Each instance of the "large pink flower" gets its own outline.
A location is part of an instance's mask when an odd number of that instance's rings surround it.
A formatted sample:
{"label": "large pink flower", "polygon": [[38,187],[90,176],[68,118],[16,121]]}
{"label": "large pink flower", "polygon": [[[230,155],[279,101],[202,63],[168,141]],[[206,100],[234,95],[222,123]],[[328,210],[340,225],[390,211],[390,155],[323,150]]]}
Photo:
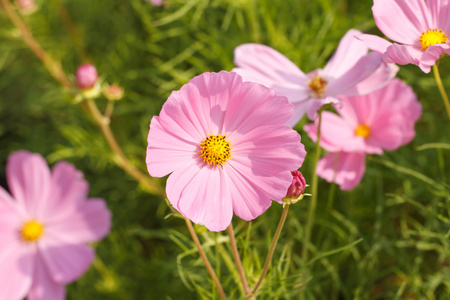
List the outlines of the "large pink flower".
{"label": "large pink flower", "polygon": [[272,90],[256,83],[244,82],[238,74],[223,71],[219,73],[205,73],[194,78],[179,91],[174,91],[164,105],[159,116],[153,116],[150,126],[146,162],[150,176],[161,177],[171,173],[167,181],[166,190],[168,199],[175,209],[194,222],[205,225],[210,231],[223,231],[231,222],[233,211],[242,219],[249,221],[262,214],[271,204],[271,199],[281,203],[292,180],[291,172],[301,166],[306,154],[298,133],[287,126],[283,125],[292,115],[293,106],[283,97],[276,96]]}
{"label": "large pink flower", "polygon": [[362,33],[351,28],[342,38],[336,51],[324,68],[305,74],[287,58],[272,48],[257,44],[245,44],[238,46],[235,50],[235,63],[238,68],[232,69],[248,81],[258,82],[273,89],[279,95],[287,97],[289,101],[295,105],[294,114],[286,124],[293,127],[306,113],[310,119],[315,119],[317,110],[324,104],[340,102],[337,96],[342,95],[346,96],[367,94],[382,87],[395,76],[398,68],[394,66],[382,63],[382,56],[377,53],[368,53],[369,49],[365,44],[356,38]]}
{"label": "large pink flower", "polygon": [[[324,111],[322,117],[320,145],[330,153],[322,159],[317,168],[318,175],[327,180],[340,184],[342,189],[351,189],[359,183],[365,170],[364,163],[364,154],[382,154],[384,150],[394,150],[410,142],[415,135],[414,126],[421,114],[421,107],[413,90],[399,79],[393,79],[389,84],[379,90],[364,96],[341,97],[342,105],[336,107],[338,114]],[[303,127],[313,140],[317,140],[317,131],[318,121],[313,124],[308,124]]]}
{"label": "large pink flower", "polygon": [[371,35],[363,35],[358,37],[367,44],[369,48],[383,54],[384,60],[389,63],[393,62],[401,65],[412,64],[419,66],[426,73],[430,72],[430,68],[435,64],[437,59],[444,53],[450,54],[450,2],[446,0],[375,0],[372,9],[375,21],[379,29],[389,38],[399,44],[389,42],[377,36]]}
{"label": "large pink flower", "polygon": [[88,185],[82,174],[67,162],[58,162],[51,172],[42,156],[24,151],[17,151],[9,157],[6,170],[11,196],[0,186],[0,300],[19,300],[27,297],[28,300],[52,300],[65,299],[65,290],[64,285],[73,281],[82,275],[90,265],[94,257],[94,250],[85,244],[101,239],[109,232],[111,215],[102,199],[87,199]]}

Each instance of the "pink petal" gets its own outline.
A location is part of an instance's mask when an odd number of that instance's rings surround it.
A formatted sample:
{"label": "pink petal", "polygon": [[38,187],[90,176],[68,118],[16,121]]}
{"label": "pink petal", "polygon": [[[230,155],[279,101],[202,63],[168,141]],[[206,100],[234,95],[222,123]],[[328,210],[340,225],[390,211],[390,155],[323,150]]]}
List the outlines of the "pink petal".
{"label": "pink petal", "polygon": [[60,219],[58,222],[47,223],[45,229],[47,234],[53,236],[57,236],[58,240],[63,241],[68,244],[81,244],[88,243],[100,240],[108,234],[111,226],[111,214],[107,208],[104,199],[91,199],[81,203],[75,211],[64,219]]}
{"label": "pink petal", "polygon": [[[25,246],[18,240],[14,241],[10,240],[7,244],[0,244],[2,245],[0,253],[0,289],[1,293],[0,295],[1,299],[23,299],[26,295],[32,283],[34,263],[34,256],[30,250],[29,247]],[[2,242],[5,240],[1,237]]]}
{"label": "pink petal", "polygon": [[388,47],[386,52],[384,55],[385,61],[389,62],[393,62],[402,65],[410,64],[419,65],[419,62],[422,55],[422,50],[412,46],[393,44]]}
{"label": "pink petal", "polygon": [[77,208],[79,204],[87,198],[89,186],[82,172],[78,170],[71,164],[64,161],[59,161],[53,168],[51,176],[51,192],[46,201],[42,200],[42,204],[37,209],[44,220],[48,221],[65,219],[69,215]]}
{"label": "pink petal", "polygon": [[94,250],[88,246],[77,244],[68,244],[63,240],[59,240],[56,235],[51,235],[51,232],[47,232],[45,236],[40,239],[38,244],[41,255],[49,273],[52,279],[58,283],[65,284],[72,282],[78,278],[88,269],[94,258]]}
{"label": "pink petal", "polygon": [[346,73],[335,79],[329,82],[326,92],[329,96],[334,95],[346,94],[347,92],[351,92],[354,87],[359,83],[374,73],[377,68],[379,68],[382,63],[382,56],[375,52],[370,52],[357,61]]}
{"label": "pink petal", "polygon": [[425,9],[425,1],[421,0],[412,0],[408,1],[396,0],[374,0],[374,4],[372,10],[377,27],[389,38],[397,42],[410,45],[416,45],[420,42],[418,40],[423,32],[429,29],[427,22],[424,16],[419,13]]}
{"label": "pink petal", "polygon": [[419,66],[423,72],[428,73],[430,72],[432,66],[436,64],[436,61],[440,58],[443,53],[449,52],[450,48],[450,46],[446,44],[436,44],[428,47],[426,51],[423,54],[420,60]]}
{"label": "pink petal", "polygon": [[326,77],[337,78],[341,76],[349,70],[360,59],[368,53],[368,47],[364,43],[354,37],[361,35],[360,31],[354,29],[350,29],[342,38],[340,42],[336,51],[323,69],[323,73]]}
{"label": "pink petal", "polygon": [[55,282],[51,277],[44,262],[43,258],[39,255],[35,261],[36,264],[33,279],[33,283],[27,297],[28,300],[65,300],[65,287],[63,284]]}
{"label": "pink petal", "polygon": [[351,190],[357,186],[361,180],[365,172],[365,154],[356,152],[355,153],[347,152],[337,152],[335,153],[330,153],[325,156],[318,162],[316,172],[318,176],[324,179],[328,182],[334,182],[339,185],[341,190]]}
{"label": "pink petal", "polygon": [[450,3],[446,0],[427,0],[427,3],[430,7],[430,11],[434,12],[435,24],[435,28],[443,29],[441,30],[446,33],[448,38],[450,35],[450,17],[449,19],[450,11]]}
{"label": "pink petal", "polygon": [[201,139],[196,144],[191,141],[185,139],[186,135],[182,133],[178,136],[177,135],[168,133],[161,125],[159,121],[159,117],[154,116],[151,121],[149,134],[148,137],[148,145],[146,159],[147,168],[150,175],[154,177],[162,177],[172,172],[180,166],[184,166],[196,156],[197,158]]}
{"label": "pink petal", "polygon": [[357,84],[352,88],[348,89],[345,93],[347,96],[358,95],[363,95],[368,94],[381,88],[385,86],[389,81],[395,77],[399,69],[398,65],[392,64],[382,63],[378,69],[376,69],[374,73],[362,81]]}
{"label": "pink petal", "polygon": [[381,54],[385,53],[387,49],[392,43],[378,36],[369,34],[361,34],[355,37],[365,43],[366,46],[371,50]]}
{"label": "pink petal", "polygon": [[297,66],[279,52],[265,45],[253,44],[244,44],[237,47],[234,52],[236,68],[232,70],[242,76],[245,81],[250,81],[257,82],[273,89],[277,95],[286,96],[292,104],[306,98],[309,92],[307,84],[308,78]]}
{"label": "pink petal", "polygon": [[222,167],[194,164],[175,170],[169,177],[166,184],[166,188],[167,196],[174,208],[195,223],[205,225],[210,231],[221,231],[226,229],[231,222],[233,213],[231,196],[228,187],[229,183]]}
{"label": "pink petal", "polygon": [[50,171],[46,162],[40,154],[33,154],[27,151],[17,151],[9,156],[6,169],[7,177],[11,193],[18,203],[26,209],[29,214],[34,215],[36,214],[36,207],[46,200],[50,191],[49,189],[51,180]]}

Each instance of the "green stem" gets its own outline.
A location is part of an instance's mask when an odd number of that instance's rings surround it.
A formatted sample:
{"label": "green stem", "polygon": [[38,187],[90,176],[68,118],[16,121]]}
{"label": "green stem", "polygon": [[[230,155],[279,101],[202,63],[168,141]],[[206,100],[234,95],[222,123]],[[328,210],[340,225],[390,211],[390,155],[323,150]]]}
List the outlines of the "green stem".
{"label": "green stem", "polygon": [[265,277],[268,271],[274,252],[276,246],[288,214],[289,209],[290,205],[284,205],[283,211],[277,228],[271,243],[270,247],[265,263],[263,267],[263,270],[259,279],[252,291],[252,294],[255,295],[257,291]]}
{"label": "green stem", "polygon": [[202,248],[198,237],[193,226],[191,221],[189,219],[185,218],[186,224],[193,240],[204,263],[209,274],[213,280],[219,293],[220,297],[222,300],[226,300],[227,299],[224,292],[219,280],[206,255]]}
{"label": "green stem", "polygon": [[308,245],[310,241],[311,232],[313,227],[315,210],[317,205],[318,193],[318,177],[316,173],[317,164],[320,158],[321,152],[320,142],[321,136],[321,128],[322,118],[321,114],[322,110],[321,108],[318,112],[318,122],[317,137],[313,171],[312,175],[311,192],[312,195],[308,213],[307,221],[303,243],[302,256],[302,262],[305,266],[308,258]]}
{"label": "green stem", "polygon": [[436,62],[436,63],[433,67],[433,71],[435,79],[437,85],[443,100],[447,113],[449,119],[450,121],[450,104],[449,99],[443,85],[439,72],[438,66],[438,62]]}
{"label": "green stem", "polygon": [[250,290],[245,274],[239,254],[236,242],[232,224],[230,224],[227,229],[228,235],[229,235],[230,243],[232,250],[232,252],[241,281],[244,291],[246,297],[250,294]]}

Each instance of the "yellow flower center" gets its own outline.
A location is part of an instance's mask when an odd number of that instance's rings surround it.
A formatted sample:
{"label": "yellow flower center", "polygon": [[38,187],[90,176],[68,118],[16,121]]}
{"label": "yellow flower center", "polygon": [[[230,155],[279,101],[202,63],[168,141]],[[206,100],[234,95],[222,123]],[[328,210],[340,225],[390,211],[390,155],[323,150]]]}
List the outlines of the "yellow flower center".
{"label": "yellow flower center", "polygon": [[308,82],[308,86],[309,86],[311,90],[313,95],[311,96],[315,96],[317,98],[322,98],[322,97],[324,94],[327,83],[327,80],[326,80],[318,75],[314,77]]}
{"label": "yellow flower center", "polygon": [[220,165],[221,166],[229,159],[232,157],[231,152],[231,143],[226,140],[226,135],[209,135],[206,139],[202,140],[200,145],[201,149],[199,152],[201,153],[201,158],[208,164]]}
{"label": "yellow flower center", "polygon": [[31,242],[37,241],[43,233],[43,225],[35,220],[31,220],[31,221],[26,222],[22,229],[21,234],[22,232],[22,238],[24,241]]}
{"label": "yellow flower center", "polygon": [[370,127],[364,124],[361,124],[356,128],[355,133],[356,136],[360,136],[364,138],[367,138],[370,134]]}
{"label": "yellow flower center", "polygon": [[442,44],[447,42],[447,35],[440,29],[435,29],[431,30],[428,30],[422,34],[419,40],[422,46],[423,51],[427,50],[428,47],[432,45],[438,44]]}

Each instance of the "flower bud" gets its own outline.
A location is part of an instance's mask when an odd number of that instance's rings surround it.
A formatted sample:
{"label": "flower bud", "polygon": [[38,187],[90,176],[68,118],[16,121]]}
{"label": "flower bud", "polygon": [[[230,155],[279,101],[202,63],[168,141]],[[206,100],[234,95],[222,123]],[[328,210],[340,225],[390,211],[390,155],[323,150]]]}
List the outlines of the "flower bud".
{"label": "flower bud", "polygon": [[163,0],[147,0],[145,1],[149,2],[155,6],[161,6],[165,3],[164,2]]}
{"label": "flower bud", "polygon": [[35,1],[33,0],[16,0],[15,2],[18,7],[19,8],[21,13],[26,15],[31,14],[36,11],[37,7]]}
{"label": "flower bud", "polygon": [[97,71],[95,67],[91,64],[85,64],[80,66],[79,66],[76,72],[76,82],[79,89],[83,90],[92,89],[95,85],[97,83],[98,77]]}
{"label": "flower bud", "polygon": [[300,171],[295,171],[291,172],[291,173],[293,177],[292,182],[287,191],[287,195],[283,198],[283,202],[286,204],[294,204],[303,198],[305,194],[304,193],[305,189],[307,186],[305,179]]}
{"label": "flower bud", "polygon": [[124,91],[120,86],[116,85],[112,84],[114,85],[110,85],[103,89],[103,94],[108,100],[113,101],[117,101],[121,99],[123,97]]}

